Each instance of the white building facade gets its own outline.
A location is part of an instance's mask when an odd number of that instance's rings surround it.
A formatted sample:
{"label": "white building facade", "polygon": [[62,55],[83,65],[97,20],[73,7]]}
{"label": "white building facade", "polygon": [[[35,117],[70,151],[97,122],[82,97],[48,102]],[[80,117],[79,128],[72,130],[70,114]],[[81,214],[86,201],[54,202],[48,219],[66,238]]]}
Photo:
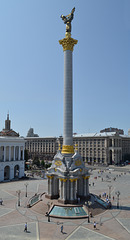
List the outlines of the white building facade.
{"label": "white building facade", "polygon": [[0,136],[0,182],[7,180],[11,180],[16,178],[20,178],[24,176],[24,154],[25,142],[24,138],[16,137],[4,137]]}
{"label": "white building facade", "polygon": [[19,137],[19,133],[15,132],[12,128],[11,130],[11,122],[9,119],[9,114],[7,114],[7,118],[5,121],[5,127],[0,133],[0,182],[11,180],[17,178],[22,178],[24,175],[24,165],[25,167],[24,159],[25,141],[23,137]]}

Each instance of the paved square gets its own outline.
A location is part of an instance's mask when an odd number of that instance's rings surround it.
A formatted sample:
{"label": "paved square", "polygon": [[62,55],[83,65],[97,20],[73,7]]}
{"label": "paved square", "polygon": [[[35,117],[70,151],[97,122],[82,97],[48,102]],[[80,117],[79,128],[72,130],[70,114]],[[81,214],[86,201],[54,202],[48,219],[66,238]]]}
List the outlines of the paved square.
{"label": "paved square", "polygon": [[[48,209],[47,204],[47,198],[45,203],[43,196],[43,201],[41,201],[32,208],[27,208],[27,203],[29,199],[36,193],[40,193],[47,192],[47,179],[32,179],[25,181],[18,181],[2,183],[0,185],[0,196],[3,200],[3,205],[0,205],[0,240],[13,240],[17,239],[24,240],[22,239],[29,240],[60,240],[58,239],[69,240],[77,239],[82,240],[82,239],[93,240],[91,239],[100,240],[130,240],[130,190],[129,186],[130,178],[130,166],[125,175],[125,168],[122,168],[122,173],[120,170],[116,171],[111,171],[107,170],[102,172],[97,169],[93,170],[90,179],[90,192],[98,195],[101,194],[102,195],[105,191],[108,196],[109,194],[109,185],[111,185],[111,194],[112,208],[109,210],[107,210],[102,213],[91,218],[89,224],[87,219],[78,219],[74,220],[66,219],[51,218],[49,223],[45,213]],[[120,191],[119,205],[119,209],[117,209],[117,204],[116,191]],[[20,199],[20,206],[17,205],[18,197],[16,191],[21,190]],[[28,233],[23,232],[25,223],[26,221],[28,225]],[[97,225],[97,230],[93,230],[93,222],[96,221]],[[25,192],[26,190],[25,183],[28,182],[27,197],[25,197]],[[62,222],[64,227],[62,235],[60,229]],[[52,201],[54,204],[54,200],[49,200],[50,204]],[[114,177],[117,179],[114,181]]]}

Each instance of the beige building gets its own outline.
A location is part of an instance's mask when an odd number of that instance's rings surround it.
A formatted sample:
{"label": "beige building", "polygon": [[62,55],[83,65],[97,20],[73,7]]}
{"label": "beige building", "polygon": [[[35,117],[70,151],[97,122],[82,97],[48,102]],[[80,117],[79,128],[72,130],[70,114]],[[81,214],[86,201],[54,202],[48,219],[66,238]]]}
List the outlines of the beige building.
{"label": "beige building", "polygon": [[[73,139],[74,143],[74,145],[78,145],[78,151],[82,157],[84,161],[85,161],[91,164],[97,163],[98,164],[110,164],[108,165],[115,164],[120,164],[120,163],[125,161],[130,155],[130,136],[128,135],[121,135],[120,136],[118,132],[105,132],[101,133],[94,133],[84,134],[74,135]],[[60,143],[62,147],[63,139],[62,137],[57,138],[55,137],[47,137],[43,138],[37,137],[26,137],[25,140],[26,140],[25,147],[28,150],[29,158],[34,158],[32,157],[37,156],[41,159],[48,160],[52,160],[58,149],[59,142]]]}
{"label": "beige building", "polygon": [[37,156],[42,160],[52,160],[58,148],[58,144],[57,139],[56,137],[42,137],[44,138],[36,137],[26,137],[25,140],[26,140],[25,147],[28,152],[29,158],[35,158],[33,157]]}

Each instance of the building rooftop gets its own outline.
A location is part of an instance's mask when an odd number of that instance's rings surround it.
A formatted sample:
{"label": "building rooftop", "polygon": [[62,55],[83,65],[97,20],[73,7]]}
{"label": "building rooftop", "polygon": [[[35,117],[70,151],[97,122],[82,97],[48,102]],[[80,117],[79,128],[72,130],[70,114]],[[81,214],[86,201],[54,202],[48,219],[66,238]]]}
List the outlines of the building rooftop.
{"label": "building rooftop", "polygon": [[114,136],[118,133],[114,132],[105,132],[101,133],[92,133],[78,134],[74,135],[74,137],[103,137],[110,136]]}
{"label": "building rooftop", "polygon": [[[123,135],[119,134],[116,132],[105,132],[101,133],[88,133],[78,134],[74,134],[73,136],[74,138],[78,137],[76,138],[81,137],[105,137],[109,136],[107,137],[112,136],[118,136],[126,138],[126,137],[129,138],[130,138],[130,135]],[[34,140],[33,139],[37,140],[45,138],[44,139],[56,138],[55,139],[59,137],[53,136],[48,136],[46,137],[25,137],[25,139],[30,139]]]}

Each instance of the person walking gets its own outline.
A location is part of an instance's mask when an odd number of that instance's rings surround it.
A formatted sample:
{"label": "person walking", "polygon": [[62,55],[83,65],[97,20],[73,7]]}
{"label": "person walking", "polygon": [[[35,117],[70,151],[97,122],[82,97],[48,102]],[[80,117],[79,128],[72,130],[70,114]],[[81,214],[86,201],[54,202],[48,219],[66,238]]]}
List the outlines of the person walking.
{"label": "person walking", "polygon": [[27,232],[27,221],[25,224],[24,232]]}
{"label": "person walking", "polygon": [[94,220],[94,229],[96,229],[96,222]]}
{"label": "person walking", "polygon": [[61,226],[61,233],[63,233],[63,223]]}

